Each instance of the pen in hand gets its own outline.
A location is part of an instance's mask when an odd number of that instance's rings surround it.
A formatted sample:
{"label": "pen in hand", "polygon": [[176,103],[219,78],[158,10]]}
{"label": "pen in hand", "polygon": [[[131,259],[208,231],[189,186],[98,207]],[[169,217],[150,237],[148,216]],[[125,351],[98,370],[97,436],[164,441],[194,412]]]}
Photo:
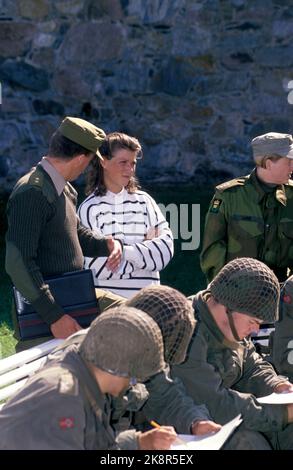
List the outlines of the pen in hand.
{"label": "pen in hand", "polygon": [[[179,438],[177,434],[177,436],[175,442],[176,442],[181,445],[183,445],[187,448],[188,447],[186,443],[183,439]],[[158,424],[158,423],[153,420],[151,420],[150,423],[151,426],[155,428],[161,428],[162,426]]]}
{"label": "pen in hand", "polygon": [[160,428],[161,426],[153,420],[151,420],[150,423],[151,426],[155,428]]}

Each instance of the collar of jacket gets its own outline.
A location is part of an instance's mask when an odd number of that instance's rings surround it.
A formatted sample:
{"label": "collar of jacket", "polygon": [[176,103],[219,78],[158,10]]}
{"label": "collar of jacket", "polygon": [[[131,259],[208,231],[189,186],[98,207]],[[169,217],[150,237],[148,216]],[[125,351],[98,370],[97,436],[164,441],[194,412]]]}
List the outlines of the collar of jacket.
{"label": "collar of jacket", "polygon": [[82,357],[80,356],[79,351],[80,346],[88,331],[88,329],[83,329],[68,338],[59,346],[55,348],[53,352],[47,357],[51,360],[55,360],[62,357],[70,364],[74,363],[75,367],[75,371],[81,381],[81,386],[83,383],[86,385],[92,396],[94,396],[99,407],[103,410],[106,395],[103,394],[100,389],[98,384]]}
{"label": "collar of jacket", "polygon": [[[105,406],[105,396],[100,389],[98,384],[94,377],[88,368],[86,364],[80,355],[78,350],[79,348],[78,344],[71,344],[63,350],[65,351],[61,351],[61,357],[59,357],[59,364],[67,368],[77,377],[82,388],[86,388],[94,399],[95,403],[99,409],[103,410]],[[52,358],[52,362],[55,360]]]}
{"label": "collar of jacket", "polygon": [[[98,405],[99,409],[103,410],[105,407],[105,400],[106,396],[100,389],[99,385],[91,372],[82,357],[80,355],[78,350],[74,358],[77,364],[79,364],[79,371],[82,383],[86,386],[94,402]],[[92,401],[91,404],[92,406]]]}
{"label": "collar of jacket", "polygon": [[214,337],[216,341],[220,343],[224,346],[231,349],[238,350],[242,350],[244,346],[241,342],[231,341],[227,339],[219,328],[208,308],[207,301],[211,294],[208,289],[198,293],[193,300],[193,307],[195,312],[195,316],[199,316],[201,321],[206,325],[208,329],[210,334]]}
{"label": "collar of jacket", "polygon": [[108,437],[110,445],[115,447],[116,446],[114,433],[109,424],[111,409],[111,396],[102,392],[97,382],[79,353],[77,344],[68,348],[74,348],[75,352],[74,356],[71,359],[74,363],[80,385],[90,405],[92,410],[98,419],[104,423],[104,432]]}
{"label": "collar of jacket", "polygon": [[[264,198],[266,194],[261,185],[256,175],[256,167],[249,176],[247,182],[251,183],[255,191],[252,195],[256,203],[260,203],[263,198]],[[287,198],[285,189],[286,185],[278,185],[274,194],[276,200],[282,204],[284,206],[286,206],[287,202]]]}
{"label": "collar of jacket", "polygon": [[49,176],[50,177],[59,196],[61,195],[66,185],[66,182],[64,178],[46,158],[47,157],[43,157],[41,161],[38,164],[39,167],[40,165]]}

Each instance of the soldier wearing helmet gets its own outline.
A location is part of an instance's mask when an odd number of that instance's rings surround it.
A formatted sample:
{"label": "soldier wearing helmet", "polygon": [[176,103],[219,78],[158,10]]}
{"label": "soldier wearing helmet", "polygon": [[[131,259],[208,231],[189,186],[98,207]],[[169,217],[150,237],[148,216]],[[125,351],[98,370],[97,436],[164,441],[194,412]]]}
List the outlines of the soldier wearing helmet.
{"label": "soldier wearing helmet", "polygon": [[[170,376],[169,365],[163,371],[151,377],[144,384],[148,392],[149,396],[140,412],[135,414],[134,425],[139,429],[147,429],[147,423],[152,419],[175,427],[177,432],[184,433],[203,434],[218,431],[221,426],[213,422],[205,405],[196,405],[193,401],[185,392],[184,388],[179,380],[172,380]],[[188,347],[194,330],[195,320],[191,302],[180,292],[168,286],[148,286],[127,301],[126,305],[137,308],[145,312],[154,319],[161,329],[164,345],[164,357],[167,364],[179,364],[185,360]]]}
{"label": "soldier wearing helmet", "polygon": [[277,277],[263,262],[250,258],[237,258],[224,266],[205,291],[200,292],[193,297],[193,306],[197,324],[189,349],[187,359],[183,364],[172,366],[172,376],[180,378],[185,386],[188,394],[197,402],[204,402],[215,420],[222,425],[240,413],[244,422],[225,447],[232,449],[265,449],[272,448],[293,449],[293,405],[261,405],[256,398],[275,392],[293,391],[293,387],[287,379],[277,375],[272,366],[257,354],[250,338],[251,333],[258,330],[261,323],[277,320],[280,291]]}
{"label": "soldier wearing helmet", "polygon": [[[117,397],[128,388],[131,378],[145,380],[163,370],[164,364],[162,335],[158,326],[147,314],[136,309],[127,307],[120,307],[103,314],[94,321],[80,345],[72,344],[55,352],[43,368],[30,378],[27,384],[9,400],[0,413],[0,449],[23,449],[27,450],[44,449],[80,450],[113,449],[119,447],[109,422],[111,413],[111,397]],[[124,432],[126,441],[130,432],[133,436],[134,448],[145,449],[167,449],[176,438],[174,428],[162,427],[142,434],[134,430]],[[115,336],[116,340],[114,347],[107,338]],[[119,440],[123,443],[123,432]]]}

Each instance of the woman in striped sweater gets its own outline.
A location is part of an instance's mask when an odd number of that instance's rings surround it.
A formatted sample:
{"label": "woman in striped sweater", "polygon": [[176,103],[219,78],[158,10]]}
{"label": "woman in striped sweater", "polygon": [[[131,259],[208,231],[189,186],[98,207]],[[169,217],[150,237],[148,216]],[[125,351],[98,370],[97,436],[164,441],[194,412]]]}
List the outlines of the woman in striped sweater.
{"label": "woman in striped sweater", "polygon": [[92,268],[96,287],[109,290],[115,293],[129,298],[142,288],[148,285],[161,283],[159,273],[171,260],[174,250],[172,233],[159,207],[150,195],[139,189],[135,175],[136,162],[141,156],[141,145],[137,139],[122,133],[115,132],[107,135],[106,139],[99,150],[104,160],[95,159],[88,176],[86,192],[88,196],[79,208],[79,216],[83,225],[104,235],[111,235],[116,239],[120,239],[124,244],[124,253],[123,260],[118,270],[114,273],[108,270],[106,266],[107,258],[85,258],[85,268]]}

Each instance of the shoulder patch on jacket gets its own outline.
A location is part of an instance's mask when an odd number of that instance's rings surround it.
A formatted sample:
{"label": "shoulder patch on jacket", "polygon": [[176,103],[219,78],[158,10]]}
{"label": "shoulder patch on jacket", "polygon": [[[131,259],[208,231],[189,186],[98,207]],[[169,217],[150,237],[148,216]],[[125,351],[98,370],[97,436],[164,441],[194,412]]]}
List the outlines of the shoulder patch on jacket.
{"label": "shoulder patch on jacket", "polygon": [[218,213],[219,211],[220,206],[222,202],[222,200],[220,199],[215,198],[212,203],[210,210],[210,212],[214,213]]}
{"label": "shoulder patch on jacket", "polygon": [[243,177],[241,178],[234,179],[216,186],[216,190],[220,192],[222,192],[228,189],[238,186],[243,186],[247,178]]}

